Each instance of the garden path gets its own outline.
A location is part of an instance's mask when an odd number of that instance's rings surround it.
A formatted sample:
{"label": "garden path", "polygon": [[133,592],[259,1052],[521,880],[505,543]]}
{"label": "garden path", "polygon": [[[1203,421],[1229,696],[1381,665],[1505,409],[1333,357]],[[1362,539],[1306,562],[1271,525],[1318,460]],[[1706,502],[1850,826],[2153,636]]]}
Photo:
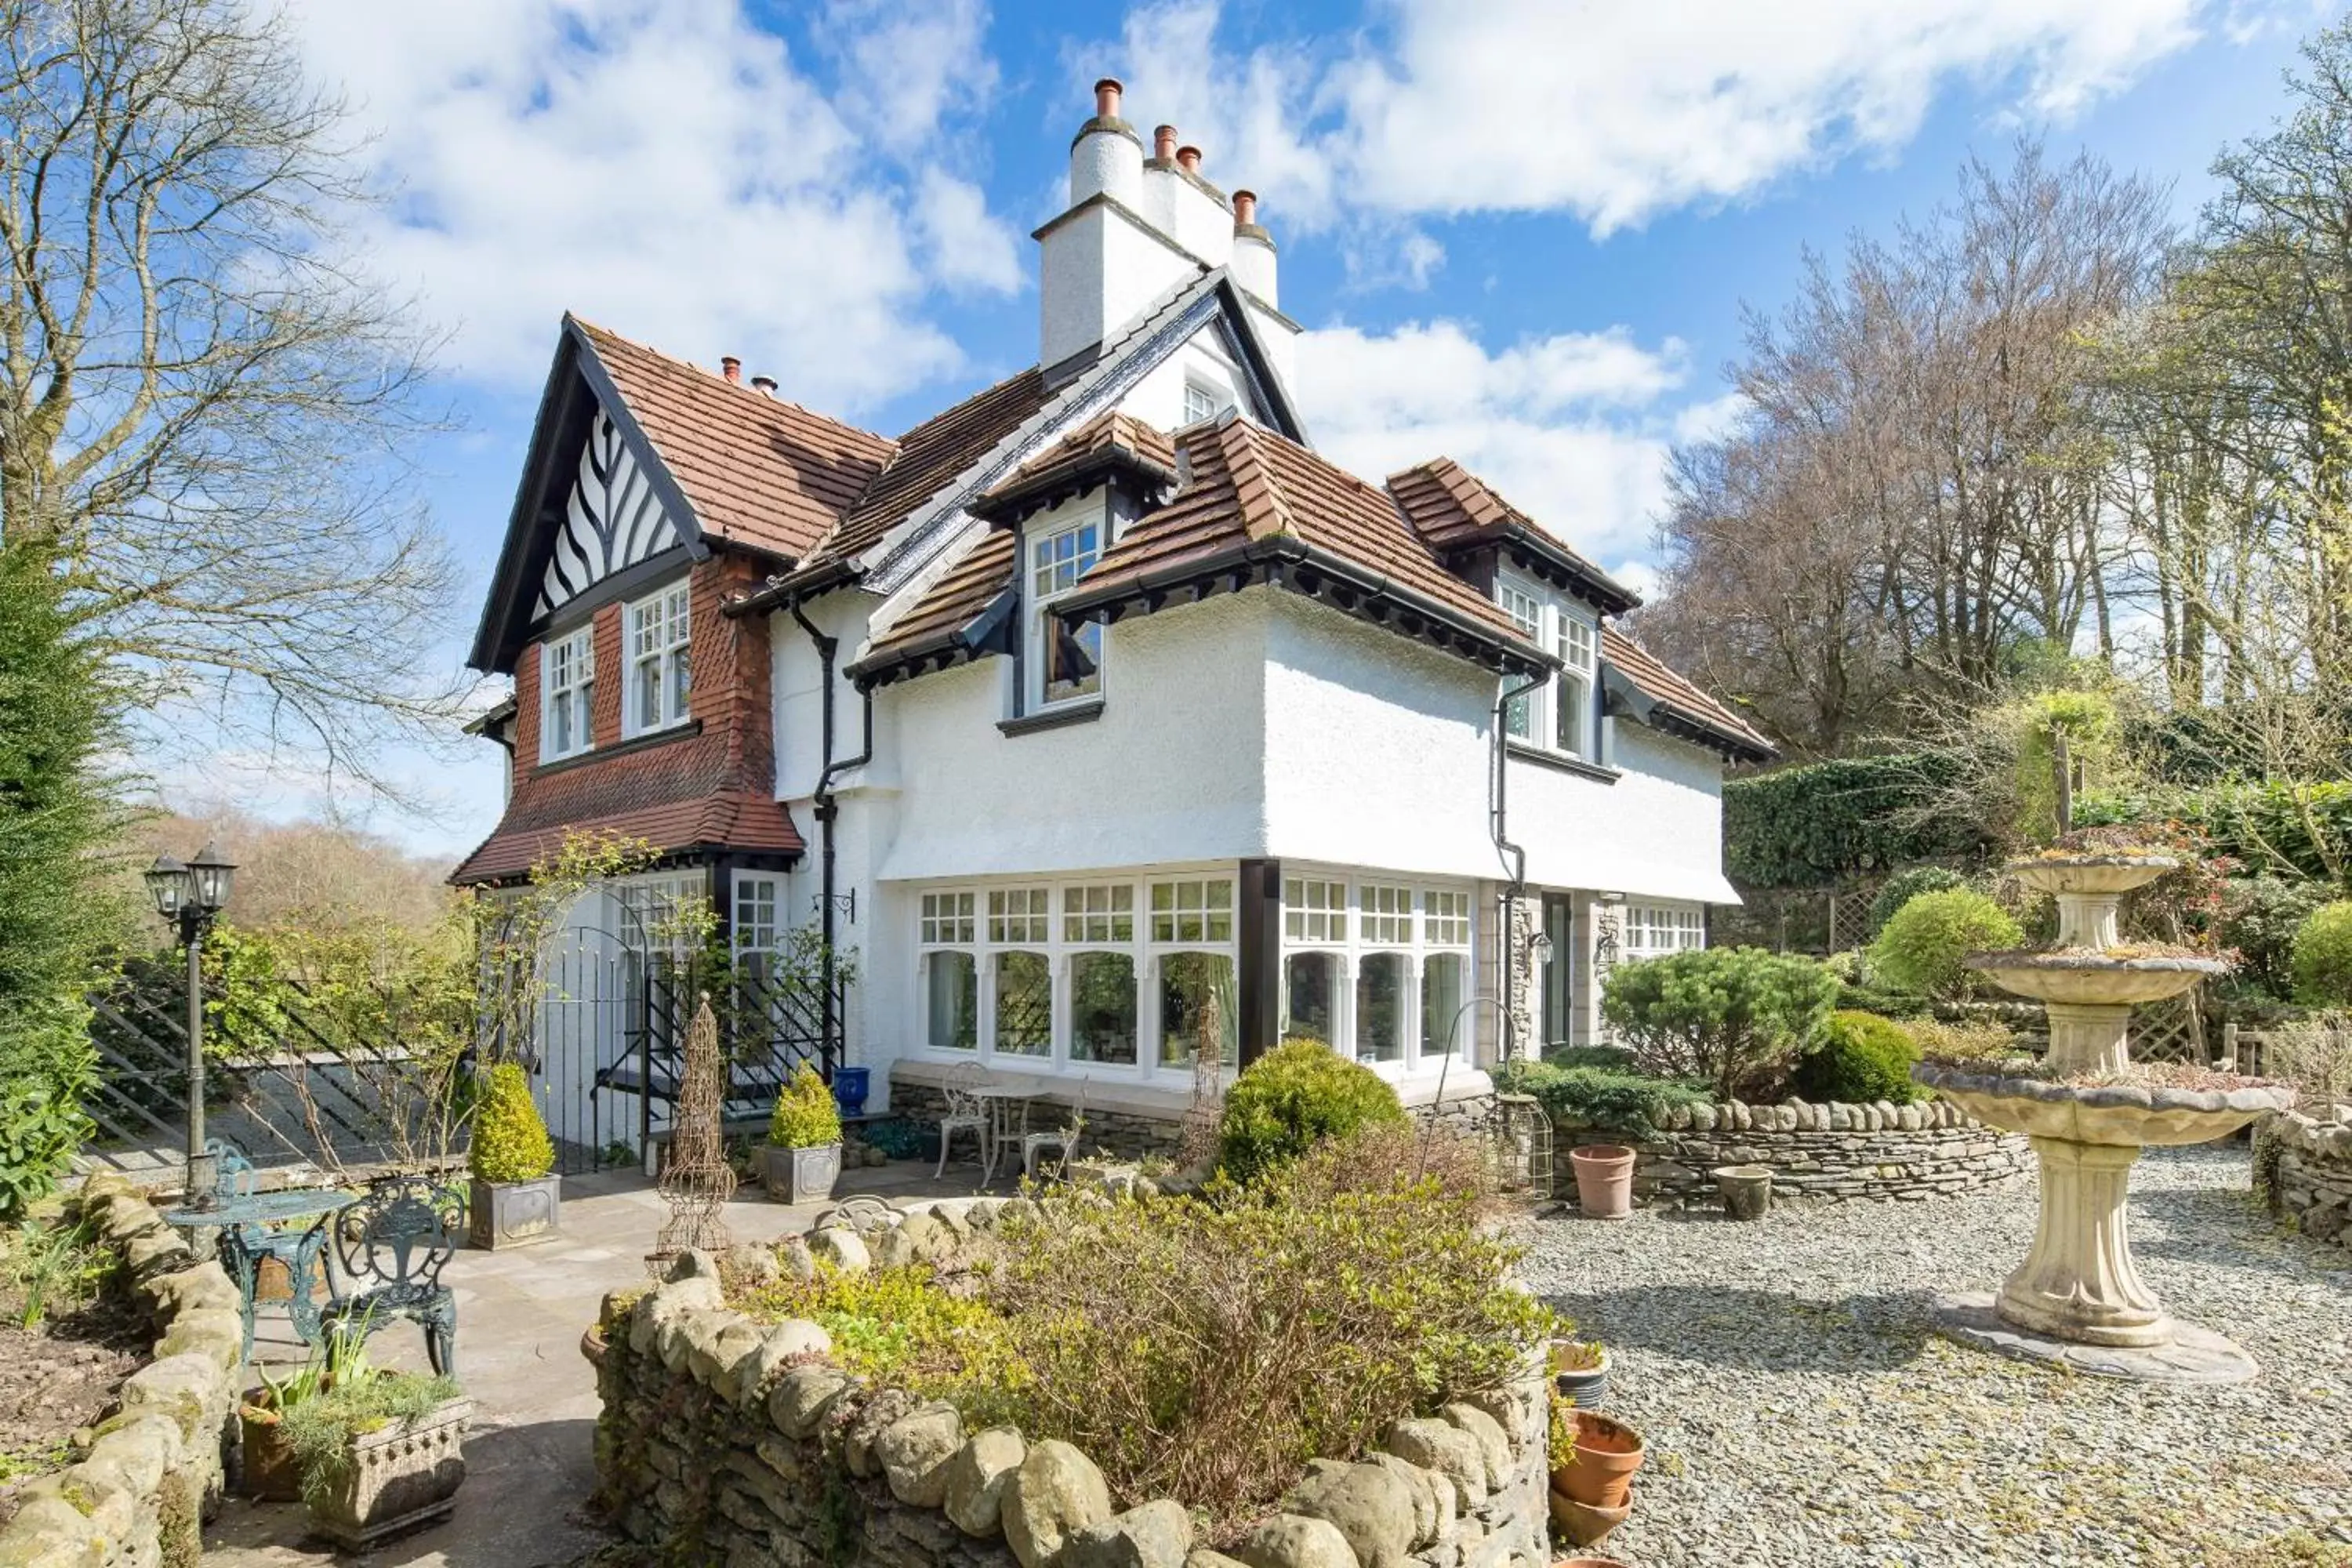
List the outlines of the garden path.
{"label": "garden path", "polygon": [[[459,1250],[445,1276],[457,1292],[460,1378],[478,1406],[467,1445],[468,1478],[451,1520],[382,1547],[367,1560],[380,1568],[541,1568],[576,1562],[608,1539],[580,1514],[593,1484],[592,1438],[598,1405],[593,1373],[578,1348],[606,1292],[645,1281],[644,1258],[667,1214],[658,1194],[642,1175],[621,1172],[565,1180],[561,1237],[530,1247],[494,1252]],[[335,1555],[321,1543],[305,1541],[301,1508],[230,1500],[206,1532],[205,1568],[281,1568],[330,1563]],[[838,1196],[869,1194],[906,1205],[974,1193],[975,1166],[950,1163],[945,1179],[934,1182],[928,1163],[899,1163],[845,1173]],[[728,1205],[724,1219],[737,1240],[767,1240],[803,1229],[822,1205],[778,1205],[752,1188]],[[370,1352],[380,1363],[424,1371],[421,1336],[404,1323],[379,1333]],[[256,1356],[266,1363],[298,1363],[303,1352],[279,1316],[264,1316]]]}
{"label": "garden path", "polygon": [[2026,1252],[2036,1221],[2035,1188],[1942,1200],[1776,1210],[1752,1225],[1713,1215],[1643,1212],[1616,1226],[1558,1216],[1528,1222],[1526,1279],[1613,1352],[1609,1411],[1644,1431],[1649,1451],[1630,1522],[1608,1542],[1609,1554],[1646,1568],[1981,1568],[1994,1564],[2210,1565],[2235,1562],[2232,1550],[2298,1531],[2352,1544],[2352,1474],[2345,1434],[2352,1400],[2352,1255],[2282,1232],[2252,1194],[2246,1145],[2228,1142],[2199,1149],[2151,1150],[2132,1174],[2132,1242],[2143,1272],[2171,1311],[2230,1334],[2263,1364],[2258,1380],[2229,1388],[2183,1389],[2083,1376],[1955,1345],[1930,1331],[1927,1303],[1936,1290],[1990,1289]]}

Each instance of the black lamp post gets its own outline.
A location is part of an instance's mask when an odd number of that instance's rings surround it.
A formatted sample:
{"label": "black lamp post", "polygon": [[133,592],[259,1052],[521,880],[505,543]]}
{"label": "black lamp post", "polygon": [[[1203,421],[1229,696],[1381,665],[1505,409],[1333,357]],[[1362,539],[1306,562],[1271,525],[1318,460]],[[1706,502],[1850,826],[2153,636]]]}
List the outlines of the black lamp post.
{"label": "black lamp post", "polygon": [[159,915],[176,923],[178,939],[187,952],[186,1067],[187,1070],[186,1202],[194,1208],[210,1207],[215,1199],[216,1176],[212,1157],[205,1152],[202,958],[203,941],[215,917],[229,900],[236,866],[223,858],[215,844],[208,842],[194,860],[184,865],[167,856],[160,856],[143,876]]}

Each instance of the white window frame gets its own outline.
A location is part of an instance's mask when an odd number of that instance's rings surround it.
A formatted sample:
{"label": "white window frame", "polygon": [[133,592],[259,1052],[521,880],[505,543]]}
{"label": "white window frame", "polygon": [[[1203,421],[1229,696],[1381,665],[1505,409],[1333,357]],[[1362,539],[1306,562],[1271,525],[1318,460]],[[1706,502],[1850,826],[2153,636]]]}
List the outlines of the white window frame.
{"label": "white window frame", "polygon": [[[625,606],[623,643],[626,672],[623,695],[624,733],[628,736],[652,734],[685,724],[691,715],[691,596],[689,581],[680,578]],[[644,681],[648,670],[653,674],[653,711],[646,712]]]}
{"label": "white window frame", "polygon": [[[1563,668],[1553,682],[1556,692],[1553,749],[1570,756],[1591,761],[1597,731],[1593,716],[1593,702],[1597,681],[1599,626],[1565,605],[1554,605],[1554,651],[1562,658]],[[1573,741],[1567,734],[1572,715],[1574,721]]]}
{"label": "white window frame", "polygon": [[1182,383],[1181,429],[1219,418],[1233,405],[1229,393],[1197,377],[1187,375]]}
{"label": "white window frame", "polygon": [[[982,1061],[1011,1070],[1189,1084],[1191,1064],[1169,1058],[1160,1034],[1161,963],[1174,954],[1195,952],[1224,957],[1238,976],[1238,875],[1235,867],[1223,866],[1156,875],[1101,874],[1010,879],[918,889],[912,901],[917,960],[911,978],[916,1057],[939,1062]],[[1136,1061],[1131,1064],[1074,1058],[1076,966],[1080,954],[1109,954],[1129,959],[1135,984]],[[1053,990],[1050,1053],[1036,1056],[997,1048],[998,956],[1013,952],[1041,953],[1047,961]],[[977,1012],[972,1051],[930,1044],[928,965],[935,953],[969,953],[974,964]],[[1167,888],[1168,909],[1155,910],[1155,889]]]}
{"label": "white window frame", "polygon": [[[1099,623],[1090,622],[1072,635],[1089,644],[1095,668],[1089,689],[1056,697],[1047,696],[1046,669],[1053,605],[1076,592],[1085,574],[1108,545],[1108,513],[1107,500],[1087,515],[1073,517],[1042,532],[1024,531],[1022,542],[1023,577],[1025,608],[1023,711],[1040,712],[1101,701],[1107,683],[1108,630]],[[1073,542],[1066,557],[1055,550],[1064,539]],[[1092,532],[1091,545],[1079,544],[1077,535]]]}
{"label": "white window frame", "polygon": [[775,952],[781,944],[783,929],[780,917],[783,908],[782,881],[776,876],[737,872],[731,879],[730,942],[737,953]]}
{"label": "white window frame", "polygon": [[[1506,731],[1512,746],[1597,763],[1599,725],[1593,714],[1598,693],[1600,622],[1559,595],[1507,574],[1497,574],[1495,585],[1496,603],[1532,642],[1561,658],[1562,668],[1516,700],[1526,714],[1524,732],[1511,729],[1507,712]],[[1505,677],[1502,689],[1511,690],[1523,683],[1522,677]],[[1563,725],[1571,726],[1572,739],[1563,739]]]}
{"label": "white window frame", "polygon": [[[1439,1070],[1446,1055],[1423,1049],[1422,1010],[1426,962],[1435,954],[1451,954],[1462,960],[1465,998],[1475,984],[1473,940],[1476,889],[1472,884],[1434,883],[1394,873],[1285,864],[1281,953],[1277,971],[1278,1015],[1286,1024],[1291,1015],[1290,960],[1295,953],[1331,954],[1338,963],[1332,1024],[1333,1046],[1385,1077],[1402,1078]],[[1401,1034],[1394,1060],[1365,1060],[1358,1053],[1359,989],[1368,961],[1386,953],[1402,958],[1402,985],[1398,1005]],[[1342,918],[1325,920],[1335,889]],[[1464,1067],[1475,1048],[1475,1037],[1463,1042]]]}
{"label": "white window frame", "polygon": [[[581,755],[593,748],[593,697],[594,679],[593,626],[584,626],[546,641],[541,647],[541,729],[539,758],[543,763]],[[565,747],[558,740],[559,716],[571,724],[575,742]]]}
{"label": "white window frame", "polygon": [[1704,949],[1706,944],[1705,911],[1700,906],[1660,903],[1640,904],[1629,902],[1624,906],[1622,952],[1627,960],[1663,956],[1674,952]]}
{"label": "white window frame", "polygon": [[[1495,586],[1496,603],[1530,641],[1539,647],[1544,643],[1547,610],[1546,596],[1537,588],[1507,574],[1497,574]],[[1550,730],[1550,688],[1548,683],[1527,689],[1510,700],[1524,715],[1524,731],[1511,728],[1511,708],[1506,707],[1505,728],[1510,739],[1522,744],[1542,745]],[[1504,677],[1505,690],[1514,689],[1525,683],[1519,676]]]}

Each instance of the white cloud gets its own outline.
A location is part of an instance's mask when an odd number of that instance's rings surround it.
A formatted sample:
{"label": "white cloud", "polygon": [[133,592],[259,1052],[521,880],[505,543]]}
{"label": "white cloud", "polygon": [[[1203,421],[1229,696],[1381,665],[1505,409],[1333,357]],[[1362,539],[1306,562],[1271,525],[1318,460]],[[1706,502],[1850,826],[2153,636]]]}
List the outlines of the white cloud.
{"label": "white cloud", "polygon": [[[303,0],[295,13],[314,69],[348,88],[362,121],[378,131],[369,155],[399,200],[364,219],[360,242],[379,272],[418,291],[431,315],[457,330],[448,367],[469,381],[517,391],[538,386],[559,315],[565,308],[706,364],[732,352],[814,406],[854,412],[958,366],[961,353],[927,314],[934,285],[1008,290],[1019,285],[1013,239],[969,184],[948,176],[927,181],[887,154],[938,138],[941,117],[975,108],[991,78],[977,52],[983,13],[970,0],[917,7],[836,5],[822,30],[843,77],[833,99],[732,0],[423,0],[395,7]],[[888,75],[889,49],[902,50],[903,73]]]}
{"label": "white cloud", "polygon": [[1459,323],[1437,321],[1374,334],[1346,326],[1308,332],[1299,348],[1297,383],[1318,450],[1372,480],[1441,454],[1463,462],[1544,526],[1580,551],[1603,560],[1643,552],[1664,492],[1664,464],[1675,423],[1669,405],[1686,378],[1685,352],[1674,339],[1646,349],[1622,331],[1557,334],[1490,353]]}
{"label": "white cloud", "polygon": [[1801,6],[1745,0],[1671,0],[1569,6],[1553,0],[1391,0],[1383,28],[1323,47],[1281,43],[1236,58],[1217,44],[1218,0],[1171,0],[1129,13],[1119,49],[1089,57],[1129,72],[1138,108],[1201,132],[1210,163],[1259,189],[1272,222],[1317,227],[1355,221],[1341,206],[1393,215],[1571,211],[1602,234],[1677,206],[1738,198],[1785,175],[1854,152],[1888,152],[1909,141],[1938,94],[1958,84],[1986,92],[1995,113],[2062,120],[2128,86],[2142,71],[2212,27],[2241,36],[2247,14],[2294,0],[1813,0]]}

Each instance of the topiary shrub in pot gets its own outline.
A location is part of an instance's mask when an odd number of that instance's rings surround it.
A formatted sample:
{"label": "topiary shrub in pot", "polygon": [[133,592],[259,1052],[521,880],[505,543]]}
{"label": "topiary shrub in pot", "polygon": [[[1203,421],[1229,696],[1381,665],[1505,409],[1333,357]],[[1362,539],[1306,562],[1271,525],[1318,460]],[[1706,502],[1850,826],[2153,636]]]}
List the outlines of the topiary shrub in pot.
{"label": "topiary shrub in pot", "polygon": [[556,1235],[560,1222],[561,1178],[552,1173],[556,1156],[523,1068],[514,1062],[493,1065],[481,1082],[469,1158],[472,1181],[468,1216],[468,1237],[473,1245],[488,1250],[536,1241]]}
{"label": "topiary shrub in pot", "polygon": [[771,1117],[762,1182],[771,1199],[792,1205],[830,1199],[842,1169],[842,1124],[836,1100],[814,1068],[803,1061],[780,1091]]}
{"label": "topiary shrub in pot", "polygon": [[1923,1091],[1911,1080],[1910,1070],[1922,1055],[1910,1032],[1895,1022],[1867,1012],[1842,1011],[1833,1013],[1819,1035],[1800,1058],[1790,1084],[1795,1093],[1807,1100],[1865,1105],[1882,1100],[1899,1105],[1917,1100]]}
{"label": "topiary shrub in pot", "polygon": [[1870,971],[1893,988],[1943,999],[1956,999],[1968,993],[1973,978],[1963,959],[1972,952],[2014,949],[2025,940],[2017,921],[1990,897],[1969,889],[1958,888],[1920,893],[1906,901],[1888,921],[1868,951]]}
{"label": "topiary shrub in pot", "polygon": [[1321,1139],[1349,1134],[1366,1126],[1406,1121],[1406,1115],[1393,1089],[1373,1070],[1342,1058],[1318,1040],[1297,1038],[1284,1042],[1243,1070],[1227,1093],[1220,1128],[1220,1164],[1226,1173],[1244,1182],[1298,1158]]}

